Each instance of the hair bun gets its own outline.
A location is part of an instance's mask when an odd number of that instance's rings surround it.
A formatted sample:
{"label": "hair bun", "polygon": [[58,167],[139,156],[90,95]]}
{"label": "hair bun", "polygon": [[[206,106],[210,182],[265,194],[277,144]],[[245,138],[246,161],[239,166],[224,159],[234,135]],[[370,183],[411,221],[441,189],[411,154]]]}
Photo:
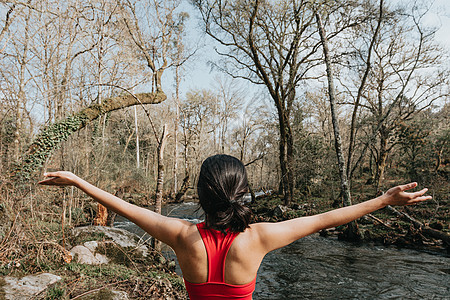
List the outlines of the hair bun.
{"label": "hair bun", "polygon": [[243,205],[242,198],[248,190],[247,172],[242,162],[236,158],[228,155],[216,155],[206,159],[202,165],[197,186],[197,190],[201,206],[205,212],[207,226],[220,230],[227,229],[233,232],[242,232],[247,228],[251,217],[251,210]]}

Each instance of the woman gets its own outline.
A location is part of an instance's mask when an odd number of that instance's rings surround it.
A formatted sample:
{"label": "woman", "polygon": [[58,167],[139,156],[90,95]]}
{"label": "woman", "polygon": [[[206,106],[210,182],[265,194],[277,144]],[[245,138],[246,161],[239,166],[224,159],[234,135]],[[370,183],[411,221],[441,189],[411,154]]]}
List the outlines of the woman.
{"label": "woman", "polygon": [[184,220],[163,216],[124,201],[92,185],[69,172],[54,172],[43,174],[48,178],[38,183],[45,185],[67,186],[74,185],[108,208],[132,221],[152,236],[170,246],[176,253],[191,300],[204,299],[251,299],[254,290],[257,271],[264,256],[269,252],[289,244],[303,237],[321,230],[345,224],[362,216],[389,205],[410,205],[431,199],[431,196],[423,196],[427,189],[411,193],[404,192],[417,186],[416,182],[392,188],[383,195],[369,201],[319,214],[276,223],[259,223],[249,224],[251,211],[240,202],[244,194],[248,192],[247,176],[244,165],[236,158],[226,155],[216,155],[206,159],[202,164],[197,188],[200,204],[205,213],[205,222],[196,225]]}

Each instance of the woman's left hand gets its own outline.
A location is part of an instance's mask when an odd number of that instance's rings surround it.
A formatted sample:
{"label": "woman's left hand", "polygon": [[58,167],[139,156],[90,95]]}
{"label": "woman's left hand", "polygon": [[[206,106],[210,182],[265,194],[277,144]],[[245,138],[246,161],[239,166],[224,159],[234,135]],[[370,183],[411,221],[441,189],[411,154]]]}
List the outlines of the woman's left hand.
{"label": "woman's left hand", "polygon": [[407,192],[405,191],[415,188],[418,184],[414,182],[407,184],[394,187],[390,189],[383,195],[381,197],[384,201],[385,205],[396,205],[400,206],[416,204],[433,198],[430,196],[423,196],[428,191],[427,187],[419,191],[413,192]]}

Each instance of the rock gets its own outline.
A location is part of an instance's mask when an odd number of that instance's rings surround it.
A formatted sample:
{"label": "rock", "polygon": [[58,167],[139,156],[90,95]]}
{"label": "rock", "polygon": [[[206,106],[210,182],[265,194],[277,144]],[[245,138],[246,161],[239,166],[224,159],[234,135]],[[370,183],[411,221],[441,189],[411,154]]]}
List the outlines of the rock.
{"label": "rock", "polygon": [[90,251],[94,253],[96,250],[98,246],[98,242],[96,241],[88,241],[83,244],[84,246],[85,247],[89,249]]}
{"label": "rock", "polygon": [[22,278],[8,277],[4,277],[5,285],[2,287],[3,289],[5,299],[13,299],[17,300],[34,299],[36,295],[47,289],[48,286],[53,284],[61,280],[61,277],[53,274],[47,273],[44,273],[36,275],[29,275]]}
{"label": "rock", "polygon": [[87,226],[83,227],[77,227],[72,230],[72,235],[75,237],[82,233],[103,233],[117,244],[123,248],[130,247],[134,248],[138,253],[144,257],[147,257],[149,253],[147,246],[143,244],[141,239],[136,235],[130,232],[123,229],[117,228],[108,227],[100,226]]}
{"label": "rock", "polygon": [[278,205],[274,208],[273,212],[273,216],[276,217],[280,217],[284,215],[288,210],[290,210],[287,206],[279,205]]}
{"label": "rock", "polygon": [[128,300],[128,294],[126,292],[122,291],[111,291],[113,295],[112,300]]}
{"label": "rock", "polygon": [[105,264],[109,262],[109,260],[106,256],[99,253],[95,253],[96,246],[94,249],[92,243],[93,242],[86,242],[90,248],[80,245],[73,247],[70,251],[71,255],[74,257],[76,262],[80,264],[96,265]]}

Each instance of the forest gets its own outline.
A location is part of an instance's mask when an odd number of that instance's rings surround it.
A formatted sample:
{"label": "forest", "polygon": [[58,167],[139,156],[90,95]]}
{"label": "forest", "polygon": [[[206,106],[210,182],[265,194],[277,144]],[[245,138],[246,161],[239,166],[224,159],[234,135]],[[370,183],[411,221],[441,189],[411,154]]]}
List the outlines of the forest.
{"label": "forest", "polygon": [[[444,252],[450,250],[450,157],[449,46],[437,37],[442,30],[439,13],[450,9],[449,5],[426,1],[362,0],[313,1],[293,0],[189,0],[66,0],[1,0],[0,10],[0,275],[17,277],[38,273],[53,272],[64,279],[39,292],[42,299],[80,299],[109,285],[127,291],[130,298],[179,299],[187,296],[172,266],[161,254],[161,246],[153,240],[152,262],[128,261],[135,254],[121,250],[127,267],[117,264],[100,270],[73,262],[69,250],[77,244],[71,232],[82,225],[112,226],[116,216],[75,188],[48,189],[37,185],[44,172],[66,170],[132,203],[151,208],[160,214],[166,204],[195,202],[197,178],[202,161],[210,155],[224,153],[238,157],[247,167],[255,220],[274,221],[316,213],[360,202],[378,196],[394,185],[414,181],[421,187],[428,187],[433,199],[417,207],[389,208],[335,230],[343,240],[376,242]],[[152,288],[136,292],[138,286],[150,282]],[[0,278],[0,300],[6,294],[1,291],[6,281]],[[106,237],[97,233],[98,241]],[[108,274],[121,274],[108,279]]]}

